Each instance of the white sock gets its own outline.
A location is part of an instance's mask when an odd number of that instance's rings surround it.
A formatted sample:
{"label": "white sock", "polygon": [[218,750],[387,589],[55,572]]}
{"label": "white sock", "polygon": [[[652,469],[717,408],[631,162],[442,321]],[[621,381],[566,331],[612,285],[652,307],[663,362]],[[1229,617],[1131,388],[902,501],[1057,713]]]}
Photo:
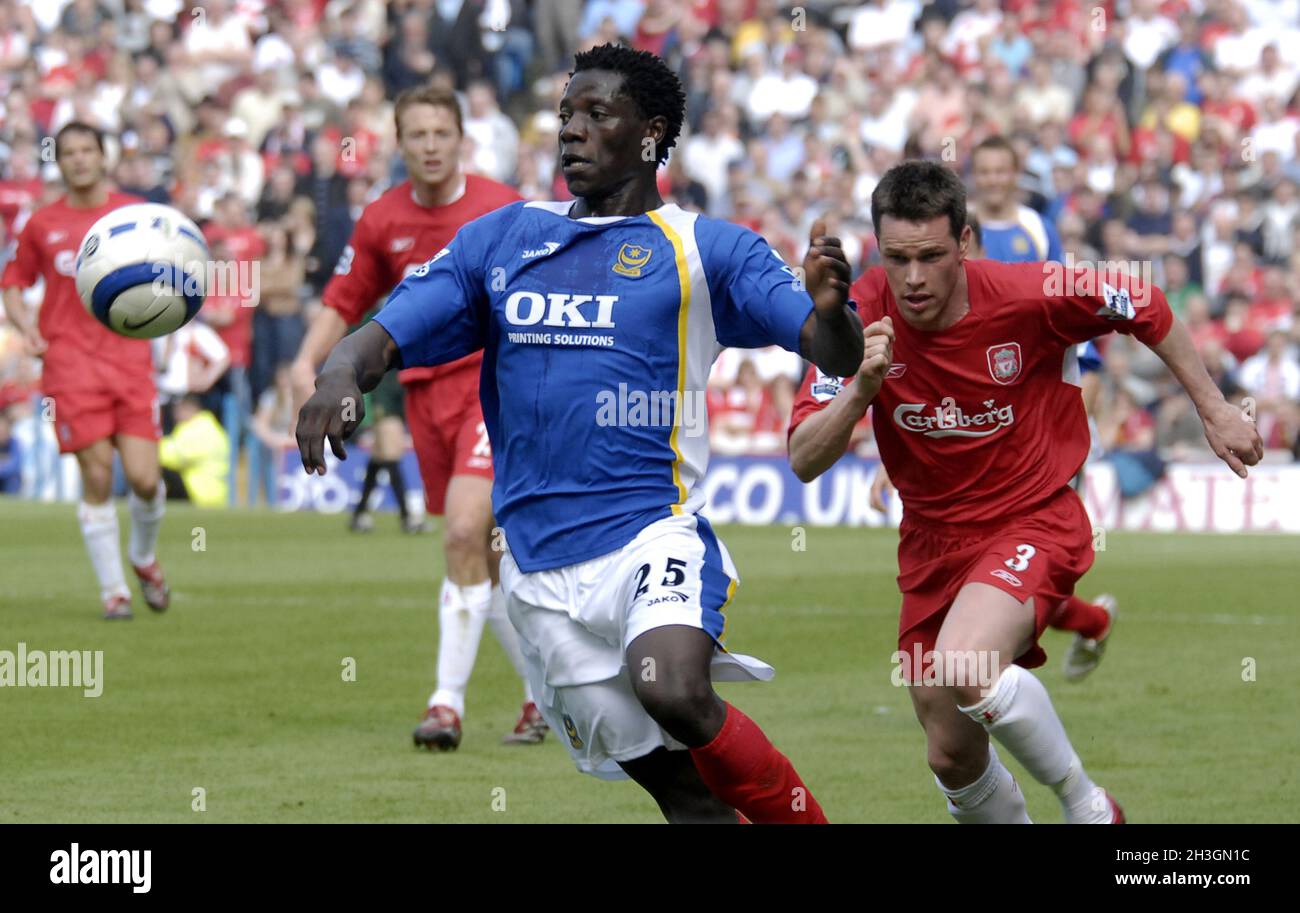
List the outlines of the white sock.
{"label": "white sock", "polygon": [[953,789],[946,786],[936,778],[936,783],[947,798],[949,812],[960,824],[1030,824],[1023,795],[1009,770],[1001,762],[992,744],[990,744],[988,764],[983,774],[972,783],[964,787]]}
{"label": "white sock", "polygon": [[131,522],[128,541],[128,557],[134,566],[146,567],[155,561],[155,549],[166,503],[164,485],[160,482],[153,498],[147,501],[138,497],[134,491],[130,492],[128,500]]}
{"label": "white sock", "polygon": [[78,516],[84,541],[101,590],[101,598],[105,600],[116,595],[130,596],[130,592],[126,584],[121,557],[118,517],[114,503],[110,501],[95,506],[84,501],[79,505]]}
{"label": "white sock", "polygon": [[1072,747],[1044,686],[1032,673],[1018,666],[1012,665],[1004,669],[988,695],[976,705],[959,709],[980,724],[1022,764],[1035,779],[1053,789],[1062,803],[1067,823],[1110,823],[1111,813],[1103,791],[1090,780]]}
{"label": "white sock", "polygon": [[524,697],[526,703],[533,703],[534,699],[527,675],[527,668],[519,646],[517,633],[509,620],[504,594],[499,584],[493,586],[490,612],[488,618],[488,622],[524,685]]}
{"label": "white sock", "polygon": [[450,706],[463,719],[466,690],[474,664],[483,629],[491,608],[491,585],[489,581],[462,587],[444,579],[442,586],[439,613],[440,627],[437,666],[437,688],[429,701],[429,706],[440,705]]}

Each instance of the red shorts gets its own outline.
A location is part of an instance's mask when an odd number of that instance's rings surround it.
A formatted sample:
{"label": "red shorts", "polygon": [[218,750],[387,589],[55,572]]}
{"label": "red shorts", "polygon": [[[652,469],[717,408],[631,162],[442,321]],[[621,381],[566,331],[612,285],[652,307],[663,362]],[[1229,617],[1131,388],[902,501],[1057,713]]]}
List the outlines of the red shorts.
{"label": "red shorts", "polygon": [[117,435],[132,436],[157,441],[160,437],[158,402],[150,362],[127,366],[95,359],[82,359],[75,368],[57,367],[47,357],[41,383],[42,391],[52,399],[52,417],[61,453],[72,453],[84,449],[99,440]]}
{"label": "red shorts", "polygon": [[406,415],[420,470],[427,512],[436,516],[444,513],[447,487],[452,477],[459,475],[473,475],[491,480],[493,476],[492,453],[478,395],[478,371],[472,371],[450,377],[406,383]]}
{"label": "red shorts", "polygon": [[1021,602],[1033,597],[1035,613],[1034,644],[1014,662],[1028,669],[1043,665],[1047,656],[1037,642],[1059,604],[1073,594],[1075,585],[1091,566],[1094,559],[1091,522],[1079,497],[1067,486],[1035,510],[1004,522],[974,528],[942,526],[904,516],[900,530],[898,583],[903,596],[898,649],[909,655],[918,647],[922,654],[934,650],[939,631],[960,590],[968,583],[985,583],[1004,591]]}

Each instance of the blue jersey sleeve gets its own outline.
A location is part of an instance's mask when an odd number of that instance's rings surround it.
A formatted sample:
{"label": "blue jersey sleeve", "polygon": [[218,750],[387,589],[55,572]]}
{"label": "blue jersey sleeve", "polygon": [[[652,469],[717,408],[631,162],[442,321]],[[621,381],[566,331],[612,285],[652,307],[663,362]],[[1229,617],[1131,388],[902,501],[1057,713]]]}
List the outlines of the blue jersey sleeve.
{"label": "blue jersey sleeve", "polygon": [[1079,367],[1082,373],[1101,372],[1104,363],[1100,352],[1094,341],[1089,341],[1079,344],[1076,349]]}
{"label": "blue jersey sleeve", "polygon": [[474,222],[459,232],[449,245],[399,283],[374,319],[383,326],[398,346],[402,368],[439,365],[456,360],[482,348],[486,339],[486,294],[483,269],[486,249],[475,241],[481,232]]}
{"label": "blue jersey sleeve", "polygon": [[712,308],[718,343],[728,347],[757,348],[775,344],[794,353],[800,352],[800,331],[814,307],[795,270],[786,265],[766,241],[754,232],[729,223],[711,223],[712,238],[705,238],[702,252],[712,300]]}

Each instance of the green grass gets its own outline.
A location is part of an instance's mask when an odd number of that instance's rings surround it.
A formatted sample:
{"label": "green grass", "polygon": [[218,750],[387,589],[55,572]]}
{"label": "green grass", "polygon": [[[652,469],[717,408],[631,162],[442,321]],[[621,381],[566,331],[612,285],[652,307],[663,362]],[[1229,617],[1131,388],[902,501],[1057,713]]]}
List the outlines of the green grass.
{"label": "green grass", "polygon": [[[520,700],[519,683],[488,632],[471,685],[464,743],[455,754],[437,755],[414,750],[408,736],[432,685],[436,628],[435,597],[441,566],[437,536],[402,537],[389,517],[368,537],[349,535],[340,517],[171,509],[159,551],[175,590],[171,612],[155,617],[137,600],[134,622],[104,623],[72,507],[0,501],[0,649],[104,650],[104,692],[94,700],[71,688],[0,688],[0,822],[653,822],[659,814],[635,785],[603,783],[577,774],[553,735],[541,748],[502,747],[498,739],[513,723]],[[1087,767],[1138,822],[1300,821],[1296,802],[1296,695],[1300,693],[1297,540],[1287,537],[1112,534],[1080,591],[1118,593],[1124,614],[1103,667],[1084,684],[1065,685],[1057,667],[1067,637],[1048,633],[1049,666],[1040,671]],[[792,758],[834,822],[943,822],[949,820],[924,760],[923,741],[906,692],[889,684],[897,618],[893,532],[808,528],[806,552],[793,552],[788,528],[721,528],[744,580],[730,613],[729,646],[770,660],[779,670],[773,683],[721,686]],[[1059,821],[1055,799],[1016,768],[1035,820]],[[343,658],[356,659],[357,681],[342,681]],[[206,789],[206,812],[190,808],[195,787]],[[1255,659],[1257,682],[1242,682],[1245,657]],[[206,550],[191,549],[195,527],[204,528]],[[505,811],[492,809],[495,788],[504,788]]]}

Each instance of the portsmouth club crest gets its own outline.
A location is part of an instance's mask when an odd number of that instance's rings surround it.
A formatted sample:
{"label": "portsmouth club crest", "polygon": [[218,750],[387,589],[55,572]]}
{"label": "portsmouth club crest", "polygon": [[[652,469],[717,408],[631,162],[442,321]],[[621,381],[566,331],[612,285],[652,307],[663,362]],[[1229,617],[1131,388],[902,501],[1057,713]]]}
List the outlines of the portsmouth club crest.
{"label": "portsmouth club crest", "polygon": [[616,262],[611,269],[616,273],[633,278],[640,277],[642,269],[646,266],[651,256],[652,251],[650,247],[625,242],[619,249]]}
{"label": "portsmouth club crest", "polygon": [[996,345],[989,347],[986,352],[988,366],[992,380],[1001,385],[1010,385],[1016,382],[1021,374],[1023,363],[1020,345],[1015,342],[1010,342]]}

